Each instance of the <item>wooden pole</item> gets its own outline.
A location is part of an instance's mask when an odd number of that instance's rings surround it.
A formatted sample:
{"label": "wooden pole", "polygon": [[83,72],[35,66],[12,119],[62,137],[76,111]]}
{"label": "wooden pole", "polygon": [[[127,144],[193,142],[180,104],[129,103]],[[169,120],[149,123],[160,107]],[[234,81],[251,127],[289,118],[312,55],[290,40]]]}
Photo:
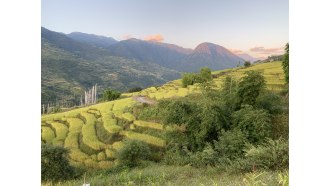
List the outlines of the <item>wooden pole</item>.
{"label": "wooden pole", "polygon": [[95,84],[95,104],[97,101],[97,84]]}

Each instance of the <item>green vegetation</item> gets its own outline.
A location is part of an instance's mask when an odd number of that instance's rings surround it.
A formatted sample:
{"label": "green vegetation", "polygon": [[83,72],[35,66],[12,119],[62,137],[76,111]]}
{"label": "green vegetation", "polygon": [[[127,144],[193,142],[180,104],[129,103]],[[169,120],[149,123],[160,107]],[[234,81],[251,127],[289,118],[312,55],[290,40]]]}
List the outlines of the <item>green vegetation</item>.
{"label": "green vegetation", "polygon": [[285,52],[284,56],[283,63],[282,62],[283,69],[285,76],[285,80],[288,85],[289,81],[289,43],[287,43],[285,47],[286,54]]}
{"label": "green vegetation", "polygon": [[108,89],[106,89],[103,93],[102,98],[103,96],[103,101],[110,101],[118,99],[120,97],[120,93],[114,90]]}
{"label": "green vegetation", "polygon": [[69,164],[68,158],[67,156],[68,152],[65,148],[56,146],[46,145],[42,145],[41,152],[41,179],[44,181],[57,181],[66,180],[74,178],[75,174],[76,174],[75,169],[71,166]]}
{"label": "green vegetation", "polygon": [[[288,186],[288,172],[284,171],[279,172],[269,171],[261,171],[250,173],[230,174],[223,172],[219,172],[215,167],[206,167],[196,168],[188,165],[186,166],[181,166],[163,165],[158,163],[156,164],[150,164],[129,169],[125,167],[122,167],[101,172],[88,173],[86,177],[86,182],[95,185],[169,185],[220,185],[260,185],[279,186],[277,185]],[[84,178],[82,178],[69,181],[53,184],[49,182],[42,184],[46,186],[65,186],[82,185],[84,182]]]}
{"label": "green vegetation", "polygon": [[75,42],[61,33],[53,32],[42,27],[41,42],[41,103],[45,104],[65,101],[69,105],[79,105],[80,101],[80,97],[86,89],[97,83],[101,89],[97,91],[103,92],[102,87],[108,87],[120,91],[124,91],[138,86],[143,88],[162,84],[166,82],[180,77],[180,72],[164,67],[154,63],[143,63],[139,61],[121,57],[114,56],[102,49],[79,42]]}
{"label": "green vegetation", "polygon": [[127,165],[131,167],[136,166],[140,163],[141,160],[147,160],[149,157],[151,153],[150,148],[144,143],[140,141],[136,140],[126,140],[125,142],[124,140],[123,147],[117,152],[116,156],[122,164]]}
{"label": "green vegetation", "polygon": [[[59,145],[68,149],[68,160],[73,167],[85,170],[90,176],[91,184],[105,185],[111,181],[114,185],[135,184],[145,185],[152,184],[183,184],[181,183],[224,185],[230,184],[239,185],[256,183],[270,185],[275,185],[287,183],[288,157],[288,104],[281,92],[284,87],[284,76],[280,61],[272,63],[252,65],[246,68],[239,68],[212,73],[206,69],[201,70],[199,77],[207,82],[213,82],[208,89],[203,89],[202,83],[190,85],[183,89],[181,79],[169,82],[160,87],[151,87],[138,92],[126,93],[121,98],[62,113],[43,115],[41,120],[42,130],[42,141],[48,145]],[[75,181],[60,182],[61,185],[74,185],[81,184],[82,177]],[[151,104],[139,102],[139,97],[152,102]],[[203,175],[191,180],[184,178],[199,174]],[[165,170],[160,171],[157,167],[161,167]],[[177,173],[173,174],[170,169]]]}
{"label": "green vegetation", "polygon": [[264,78],[261,74],[261,73],[254,71],[247,71],[246,74],[246,76],[242,78],[243,79],[239,82],[238,87],[237,93],[239,98],[239,101],[240,105],[244,105],[246,104],[254,106],[259,95],[262,90],[265,86],[266,84]]}
{"label": "green vegetation", "polygon": [[127,92],[129,93],[138,92],[142,90],[142,88],[140,87],[136,87],[129,89]]}
{"label": "green vegetation", "polygon": [[247,61],[244,62],[244,67],[248,67],[251,66],[251,62]]}
{"label": "green vegetation", "polygon": [[189,85],[192,85],[196,83],[204,83],[208,82],[212,80],[211,70],[209,68],[205,67],[200,69],[200,73],[187,73],[183,74],[182,79],[182,87],[185,88]]}

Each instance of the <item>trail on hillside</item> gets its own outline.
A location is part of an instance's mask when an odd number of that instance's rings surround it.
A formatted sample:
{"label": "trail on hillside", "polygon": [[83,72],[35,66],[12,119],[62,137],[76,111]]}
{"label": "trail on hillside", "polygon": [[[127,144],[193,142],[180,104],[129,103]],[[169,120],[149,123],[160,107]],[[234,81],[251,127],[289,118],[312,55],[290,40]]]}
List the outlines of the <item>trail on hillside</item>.
{"label": "trail on hillside", "polygon": [[133,99],[141,103],[144,103],[152,105],[156,103],[156,101],[152,100],[149,98],[142,96],[133,96]]}

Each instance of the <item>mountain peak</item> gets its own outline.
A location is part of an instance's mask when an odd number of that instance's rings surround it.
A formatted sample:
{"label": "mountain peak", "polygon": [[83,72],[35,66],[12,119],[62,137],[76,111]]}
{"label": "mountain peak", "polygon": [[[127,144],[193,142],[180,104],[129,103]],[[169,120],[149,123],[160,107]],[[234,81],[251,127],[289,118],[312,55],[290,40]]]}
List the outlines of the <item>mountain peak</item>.
{"label": "mountain peak", "polygon": [[211,54],[223,53],[224,52],[228,50],[223,47],[222,46],[207,42],[205,42],[200,44],[195,48],[195,52]]}

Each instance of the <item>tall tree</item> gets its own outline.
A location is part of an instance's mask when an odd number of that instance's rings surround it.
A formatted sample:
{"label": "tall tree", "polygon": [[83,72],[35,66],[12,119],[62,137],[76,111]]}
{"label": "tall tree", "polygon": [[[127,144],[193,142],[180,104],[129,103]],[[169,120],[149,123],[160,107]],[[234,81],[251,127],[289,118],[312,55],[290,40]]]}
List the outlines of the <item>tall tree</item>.
{"label": "tall tree", "polygon": [[282,63],[283,71],[284,69],[285,79],[286,83],[289,84],[289,44],[288,42],[285,46],[285,50],[286,52],[284,56],[284,59]]}
{"label": "tall tree", "polygon": [[265,86],[266,85],[265,80],[261,73],[256,71],[247,71],[246,74],[248,74],[244,77],[242,79],[239,83],[238,88],[238,96],[240,100],[240,105],[245,105],[245,104],[254,106],[256,102],[256,100],[259,95],[261,91]]}

